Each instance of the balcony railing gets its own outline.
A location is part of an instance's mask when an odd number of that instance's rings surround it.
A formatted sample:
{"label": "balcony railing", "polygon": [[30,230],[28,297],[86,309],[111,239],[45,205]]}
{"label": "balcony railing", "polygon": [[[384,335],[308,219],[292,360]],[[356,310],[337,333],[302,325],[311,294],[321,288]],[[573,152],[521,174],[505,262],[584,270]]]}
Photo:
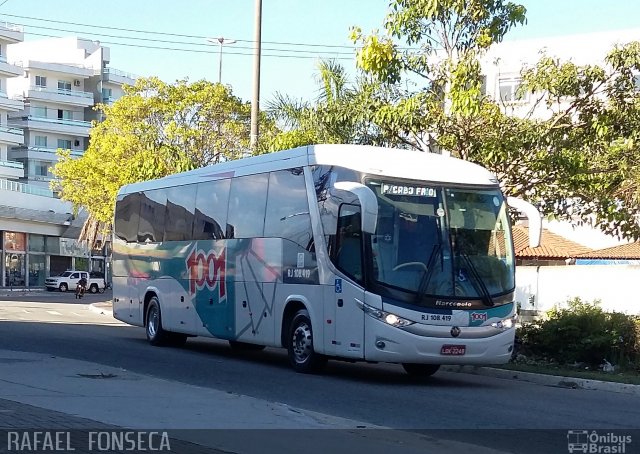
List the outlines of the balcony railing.
{"label": "balcony railing", "polygon": [[131,79],[137,79],[141,77],[137,75],[113,68],[103,68],[102,73],[106,75],[111,75],[123,77]]}
{"label": "balcony railing", "polygon": [[[17,152],[21,151],[38,152],[43,153],[56,154],[61,147],[59,148],[33,146],[23,147],[14,148],[11,150]],[[85,150],[70,149],[72,156],[80,156],[84,155]]]}
{"label": "balcony railing", "polygon": [[[54,94],[70,96],[76,97],[80,97],[88,100],[93,101],[93,93],[88,92],[71,90],[65,89],[48,89],[44,87],[38,86],[29,86],[29,91],[41,92],[47,94]],[[25,97],[28,95],[22,95]]]}
{"label": "balcony railing", "polygon": [[54,198],[54,194],[53,191],[40,187],[23,183],[16,182],[11,180],[0,179],[0,190],[3,190],[17,192]]}
{"label": "balcony railing", "polygon": [[20,169],[24,170],[24,164],[20,162],[12,161],[0,161],[0,167],[6,167]]}
{"label": "balcony railing", "polygon": [[0,28],[2,28],[14,31],[20,32],[24,32],[24,30],[23,26],[3,21],[0,21]]}
{"label": "balcony railing", "polygon": [[91,126],[91,122],[79,120],[50,118],[33,116],[34,115],[30,115],[22,118],[25,120],[31,121],[52,123],[73,126],[85,127],[90,128]]}
{"label": "balcony railing", "polygon": [[22,128],[10,127],[0,126],[0,133],[4,133],[17,134],[22,136],[23,134],[23,130]]}

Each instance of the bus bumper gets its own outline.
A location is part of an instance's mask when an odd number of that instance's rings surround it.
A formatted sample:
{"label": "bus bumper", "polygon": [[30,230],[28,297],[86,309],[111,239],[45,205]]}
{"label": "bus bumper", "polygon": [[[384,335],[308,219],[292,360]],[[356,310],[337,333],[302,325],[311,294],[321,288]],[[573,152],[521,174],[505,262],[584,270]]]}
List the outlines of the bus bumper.
{"label": "bus bumper", "polygon": [[510,328],[487,337],[474,336],[474,331],[479,327],[461,327],[462,332],[460,337],[452,337],[451,332],[451,326],[442,326],[432,327],[436,332],[434,336],[424,336],[411,333],[399,328],[394,327],[371,317],[365,317],[365,359],[368,361],[398,363],[419,363],[461,365],[503,364],[508,362],[512,356],[515,334],[515,328]]}

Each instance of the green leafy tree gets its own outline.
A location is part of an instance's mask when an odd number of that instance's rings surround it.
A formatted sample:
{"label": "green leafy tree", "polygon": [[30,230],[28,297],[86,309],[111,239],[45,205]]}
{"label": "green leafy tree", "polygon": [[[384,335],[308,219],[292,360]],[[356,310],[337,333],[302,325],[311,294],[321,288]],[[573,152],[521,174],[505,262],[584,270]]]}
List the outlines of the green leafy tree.
{"label": "green leafy tree", "polygon": [[390,95],[386,88],[393,91],[394,87],[385,87],[377,81],[362,74],[353,81],[349,79],[343,66],[334,61],[320,61],[316,78],[318,85],[318,94],[313,102],[297,100],[278,92],[266,109],[271,118],[280,125],[280,130],[266,145],[269,150],[276,150],[317,143],[351,143],[371,145],[399,145],[397,137],[380,128],[372,119],[372,113],[385,106]]}
{"label": "green leafy tree", "polygon": [[536,103],[527,114],[515,117],[509,104],[483,96],[480,60],[491,45],[499,43],[512,27],[525,23],[525,7],[510,2],[477,0],[391,0],[384,32],[366,36],[355,27],[351,37],[362,47],[357,56],[359,66],[386,87],[386,93],[395,93],[370,114],[371,121],[379,128],[409,146],[427,151],[446,151],[457,157],[482,164],[497,174],[506,194],[525,198],[538,205],[544,214],[592,223],[606,232],[629,238],[640,238],[636,209],[640,196],[640,171],[637,149],[640,113],[640,103],[634,77],[640,69],[640,44],[634,43],[612,50],[604,65],[579,66],[545,57],[533,67],[523,70],[524,83],[518,94],[530,93]]}
{"label": "green leafy tree", "polygon": [[[96,107],[104,114],[104,121],[94,124],[91,130],[89,147],[82,157],[74,160],[68,151],[58,150],[59,160],[52,171],[56,177],[51,187],[59,193],[62,199],[72,202],[75,210],[85,209],[89,215],[82,237],[93,242],[97,233],[108,231],[112,222],[117,191],[122,185],[162,177],[170,174],[241,157],[249,153],[250,105],[233,95],[229,87],[204,81],[189,83],[185,80],[167,84],[156,78],[142,78],[133,86],[124,86],[125,94],[112,105],[100,105]],[[271,134],[272,125],[265,123],[266,134]]]}

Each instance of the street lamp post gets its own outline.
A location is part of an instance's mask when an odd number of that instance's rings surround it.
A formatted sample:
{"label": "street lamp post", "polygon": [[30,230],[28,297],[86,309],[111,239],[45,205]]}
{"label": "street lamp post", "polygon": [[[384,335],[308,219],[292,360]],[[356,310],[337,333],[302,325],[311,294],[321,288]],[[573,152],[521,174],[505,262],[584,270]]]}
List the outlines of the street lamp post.
{"label": "street lamp post", "polygon": [[236,40],[224,38],[225,37],[220,37],[216,38],[208,38],[207,41],[213,43],[219,43],[219,64],[218,79],[218,83],[221,83],[222,67],[222,51],[223,45],[228,44],[232,44],[236,42]]}

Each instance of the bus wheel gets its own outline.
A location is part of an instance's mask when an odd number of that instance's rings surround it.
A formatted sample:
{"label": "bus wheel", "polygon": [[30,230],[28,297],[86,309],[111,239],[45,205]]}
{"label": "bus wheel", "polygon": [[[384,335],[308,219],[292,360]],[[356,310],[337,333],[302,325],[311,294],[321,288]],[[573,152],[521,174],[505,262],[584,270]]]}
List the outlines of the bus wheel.
{"label": "bus wheel", "polygon": [[150,301],[147,309],[146,324],[146,333],[148,341],[153,345],[157,346],[165,344],[169,335],[162,327],[161,313],[158,298],[154,296]]}
{"label": "bus wheel", "polygon": [[229,344],[232,350],[240,352],[243,351],[260,351],[266,348],[264,345],[257,344],[253,344],[244,342],[229,340]]}
{"label": "bus wheel", "polygon": [[323,355],[318,354],[314,350],[312,325],[307,310],[303,309],[297,312],[293,318],[290,327],[288,349],[288,357],[293,368],[296,372],[305,373],[312,373],[317,372],[326,364],[327,358]]}
{"label": "bus wheel", "polygon": [[402,365],[407,374],[413,377],[418,378],[424,378],[429,377],[436,373],[439,369],[441,365],[433,364],[423,364],[407,363],[403,363]]}

